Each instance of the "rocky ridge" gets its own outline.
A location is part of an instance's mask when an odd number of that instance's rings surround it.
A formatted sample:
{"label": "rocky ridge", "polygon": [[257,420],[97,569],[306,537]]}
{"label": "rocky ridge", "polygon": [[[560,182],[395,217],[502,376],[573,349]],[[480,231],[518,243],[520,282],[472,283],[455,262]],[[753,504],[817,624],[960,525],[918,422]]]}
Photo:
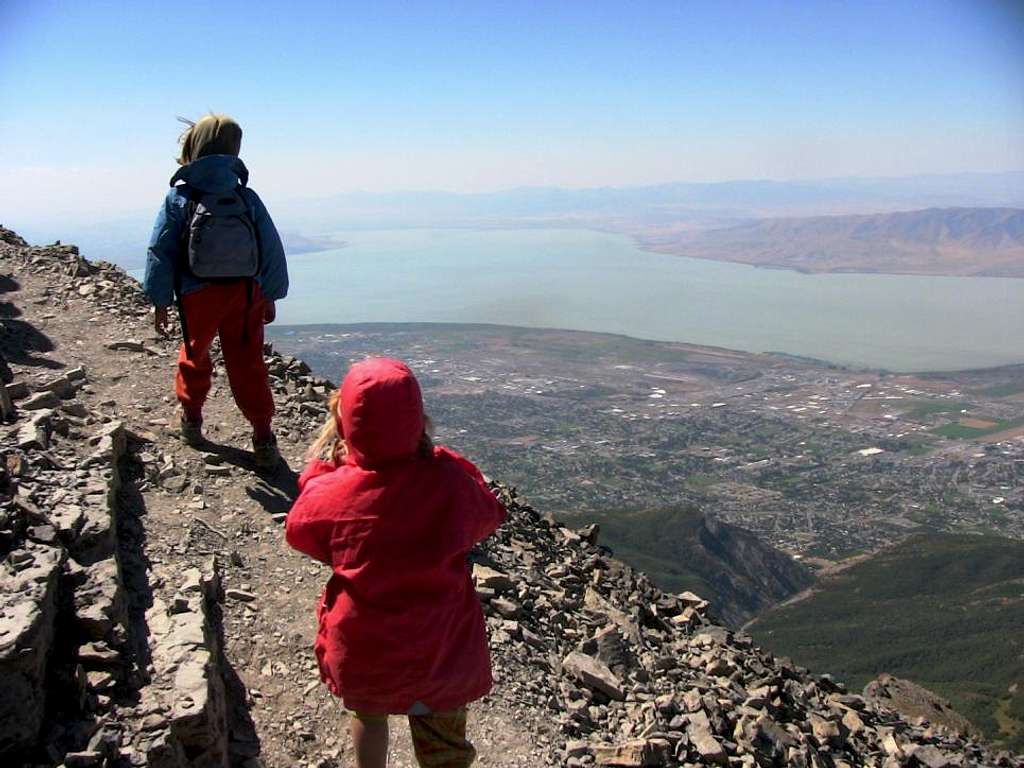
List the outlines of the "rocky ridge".
{"label": "rocky ridge", "polygon": [[[175,406],[167,392],[175,343],[145,335],[147,309],[136,282],[114,266],[83,260],[73,246],[32,247],[0,228],[0,263],[5,292],[20,299],[3,303],[0,349],[3,353],[0,506],[0,760],[16,766],[339,766],[345,758],[337,711],[319,686],[310,649],[313,604],[325,572],[284,549],[280,527],[295,483],[287,464],[273,478],[257,478],[245,452],[230,446],[245,439],[222,390],[208,412],[209,449],[189,450],[173,439]],[[897,713],[755,647],[748,636],[713,624],[701,597],[664,593],[601,546],[597,526],[575,530],[537,513],[508,487],[494,486],[509,509],[509,521],[472,557],[474,578],[489,624],[496,683],[494,693],[474,709],[473,735],[487,766],[636,766],[1024,766],[1024,759],[989,750],[966,735]],[[320,424],[331,383],[313,376],[303,363],[268,351],[282,450],[292,462]],[[407,748],[399,745],[395,765],[410,765]]]}
{"label": "rocky ridge", "polygon": [[[98,391],[85,366],[56,371],[50,360],[37,356],[51,344],[33,327],[17,319],[21,311],[5,303],[2,336],[4,356],[0,399],[4,420],[0,474],[0,551],[4,556],[0,580],[0,748],[0,757],[25,764],[84,766],[123,764],[170,766],[223,763],[227,756],[226,719],[217,603],[221,600],[217,563],[188,571],[171,606],[147,587],[178,573],[142,564],[135,524],[119,519],[133,490],[125,485],[124,461],[132,435],[121,421],[86,404]],[[86,262],[72,245],[33,249],[5,230],[0,237],[3,258],[14,256],[32,272],[64,276],[76,295],[119,313],[146,315],[146,306],[120,270]],[[143,579],[147,588],[129,590],[129,581]],[[137,602],[144,591],[149,608]]]}
{"label": "rocky ridge", "polygon": [[918,717],[962,733],[977,733],[978,731],[969,720],[955,710],[949,701],[930,690],[913,682],[887,674],[882,674],[866,685],[863,691],[865,698],[872,700],[882,706],[898,711],[908,717]]}

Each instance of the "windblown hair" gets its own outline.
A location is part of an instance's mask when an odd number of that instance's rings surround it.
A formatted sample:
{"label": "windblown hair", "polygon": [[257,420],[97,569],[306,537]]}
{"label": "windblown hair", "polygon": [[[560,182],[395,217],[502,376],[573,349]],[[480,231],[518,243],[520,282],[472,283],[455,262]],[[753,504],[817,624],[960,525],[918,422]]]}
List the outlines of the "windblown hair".
{"label": "windblown hair", "polygon": [[328,416],[317,437],[311,445],[307,452],[307,459],[312,460],[314,459],[331,462],[338,464],[345,456],[347,449],[342,435],[338,426],[338,406],[340,398],[340,392],[336,389],[331,395],[328,401]]}
{"label": "windblown hair", "polygon": [[[328,416],[317,437],[311,445],[307,452],[307,460],[320,460],[340,464],[347,453],[347,446],[338,425],[340,391],[336,390],[331,395],[328,401]],[[421,457],[428,458],[433,455],[433,425],[429,416],[424,413],[424,431],[420,439],[417,452]]]}
{"label": "windblown hair", "polygon": [[181,152],[176,161],[181,165],[186,165],[203,156],[215,154],[239,155],[242,136],[242,130],[238,123],[228,115],[211,113],[195,121],[179,116],[177,120],[187,126],[179,138]]}

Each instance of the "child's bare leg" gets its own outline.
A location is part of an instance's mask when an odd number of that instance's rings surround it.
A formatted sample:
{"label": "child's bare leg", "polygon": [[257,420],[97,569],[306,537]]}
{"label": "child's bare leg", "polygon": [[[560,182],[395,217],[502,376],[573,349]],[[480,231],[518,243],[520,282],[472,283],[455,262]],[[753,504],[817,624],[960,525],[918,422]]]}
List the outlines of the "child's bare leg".
{"label": "child's bare leg", "polygon": [[388,719],[386,715],[369,715],[354,713],[351,718],[351,731],[358,768],[387,768],[389,737]]}

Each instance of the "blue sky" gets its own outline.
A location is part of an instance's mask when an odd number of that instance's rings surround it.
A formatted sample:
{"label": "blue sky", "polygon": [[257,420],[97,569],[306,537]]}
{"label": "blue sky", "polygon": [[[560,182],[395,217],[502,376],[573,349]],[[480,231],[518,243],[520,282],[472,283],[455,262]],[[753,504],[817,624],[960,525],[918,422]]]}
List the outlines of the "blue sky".
{"label": "blue sky", "polygon": [[0,4],[0,163],[0,221],[90,210],[117,213],[158,196],[174,168],[178,114],[195,117],[210,109],[232,113],[246,129],[243,154],[264,197],[283,199],[353,190],[438,189],[469,192],[529,185],[588,186],[750,178],[782,179],[1024,169],[1024,1],[831,2],[603,2],[268,3],[221,0],[209,4],[4,0]]}

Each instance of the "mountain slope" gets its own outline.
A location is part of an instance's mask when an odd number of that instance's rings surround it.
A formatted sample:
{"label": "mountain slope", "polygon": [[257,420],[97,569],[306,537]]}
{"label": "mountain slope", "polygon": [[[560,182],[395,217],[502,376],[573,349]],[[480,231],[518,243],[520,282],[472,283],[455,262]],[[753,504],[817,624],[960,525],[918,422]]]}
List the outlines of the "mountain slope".
{"label": "mountain slope", "polygon": [[1024,277],[1024,210],[1012,208],[935,208],[886,214],[767,219],[737,226],[674,237],[641,239],[646,246],[681,255],[811,272],[874,272],[899,274]]}
{"label": "mountain slope", "polygon": [[729,626],[737,627],[767,608],[810,586],[814,579],[808,569],[743,529],[709,518],[693,505],[678,505],[674,507],[596,516],[602,527],[602,534],[619,556],[646,572],[661,588],[672,591],[690,590],[711,600],[713,614]]}
{"label": "mountain slope", "polygon": [[854,685],[861,686],[880,673],[887,673],[915,681],[949,699],[959,711],[992,739],[1001,739],[1018,750],[1024,747],[1024,723],[1018,714],[1024,707],[1024,542],[987,536],[931,534],[916,536],[831,577],[825,577],[807,599],[771,609],[747,628],[755,638],[773,650],[791,656],[799,663],[818,668],[826,665]]}

